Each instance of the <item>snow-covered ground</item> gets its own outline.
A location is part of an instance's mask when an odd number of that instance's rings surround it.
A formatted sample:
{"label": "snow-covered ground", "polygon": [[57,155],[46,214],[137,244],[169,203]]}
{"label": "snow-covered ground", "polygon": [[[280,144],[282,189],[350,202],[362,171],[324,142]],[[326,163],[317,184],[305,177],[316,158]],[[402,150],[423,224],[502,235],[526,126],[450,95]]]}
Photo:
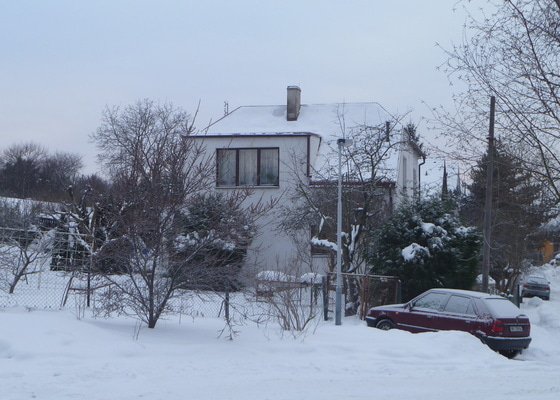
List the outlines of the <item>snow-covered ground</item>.
{"label": "snow-covered ground", "polygon": [[525,300],[521,307],[531,319],[533,341],[529,349],[512,361],[491,351],[468,333],[448,332],[415,334],[394,330],[388,332],[367,328],[362,321],[347,317],[339,327],[330,322],[322,322],[303,336],[297,338],[281,334],[274,325],[259,326],[249,323],[237,327],[238,333],[233,342],[218,335],[224,325],[222,320],[209,318],[174,318],[159,322],[156,329],[139,328],[135,320],[123,318],[97,319],[86,316],[78,319],[73,311],[29,311],[21,306],[0,310],[0,400],[36,399],[53,400],[73,399],[102,400],[151,399],[355,399],[378,398],[405,399],[560,399],[560,268],[550,268],[545,271],[552,283],[553,290],[549,303],[537,299]]}

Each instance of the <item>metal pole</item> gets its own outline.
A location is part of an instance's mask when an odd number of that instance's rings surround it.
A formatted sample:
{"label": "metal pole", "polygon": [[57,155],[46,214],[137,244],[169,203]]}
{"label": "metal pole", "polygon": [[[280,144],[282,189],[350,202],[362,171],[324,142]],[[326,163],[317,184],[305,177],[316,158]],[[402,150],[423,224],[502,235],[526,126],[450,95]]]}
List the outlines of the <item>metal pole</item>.
{"label": "metal pole", "polygon": [[337,253],[336,276],[336,285],[335,308],[335,325],[341,325],[342,309],[342,284],[341,257],[342,247],[341,241],[342,219],[342,147],[344,143],[344,139],[338,139],[337,143],[338,145],[338,185],[337,208]]}
{"label": "metal pole", "polygon": [[488,152],[485,201],[484,216],[484,238],[483,257],[482,280],[482,291],[488,292],[489,275],[491,261],[490,259],[491,243],[492,195],[493,189],[493,175],[494,163],[493,159],[494,155],[494,131],[495,109],[495,97],[491,95],[490,112],[490,121],[488,141]]}

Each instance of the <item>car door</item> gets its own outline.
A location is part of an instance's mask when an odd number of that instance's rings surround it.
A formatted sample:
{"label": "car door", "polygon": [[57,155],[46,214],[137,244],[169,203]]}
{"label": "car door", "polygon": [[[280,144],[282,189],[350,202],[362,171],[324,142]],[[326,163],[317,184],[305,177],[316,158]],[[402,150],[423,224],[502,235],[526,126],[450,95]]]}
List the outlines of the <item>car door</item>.
{"label": "car door", "polygon": [[439,292],[428,292],[410,302],[408,312],[403,312],[399,319],[398,324],[400,328],[413,332],[423,332],[436,331],[442,329],[441,326],[440,314],[443,310],[449,297],[449,293]]}
{"label": "car door", "polygon": [[474,333],[477,329],[477,323],[478,317],[474,308],[474,303],[470,297],[452,294],[450,297],[444,309],[440,315],[440,325],[442,330],[456,330]]}

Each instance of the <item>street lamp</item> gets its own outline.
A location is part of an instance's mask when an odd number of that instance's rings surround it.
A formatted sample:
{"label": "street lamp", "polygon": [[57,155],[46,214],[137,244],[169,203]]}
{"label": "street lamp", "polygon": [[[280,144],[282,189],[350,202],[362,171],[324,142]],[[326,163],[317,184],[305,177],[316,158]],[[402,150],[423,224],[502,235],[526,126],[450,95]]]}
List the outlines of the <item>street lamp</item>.
{"label": "street lamp", "polygon": [[336,276],[335,314],[335,325],[341,325],[342,321],[342,265],[341,267],[342,259],[342,239],[341,241],[342,229],[342,148],[352,146],[352,140],[350,139],[341,138],[337,140],[338,150],[338,186],[337,209],[337,253]]}

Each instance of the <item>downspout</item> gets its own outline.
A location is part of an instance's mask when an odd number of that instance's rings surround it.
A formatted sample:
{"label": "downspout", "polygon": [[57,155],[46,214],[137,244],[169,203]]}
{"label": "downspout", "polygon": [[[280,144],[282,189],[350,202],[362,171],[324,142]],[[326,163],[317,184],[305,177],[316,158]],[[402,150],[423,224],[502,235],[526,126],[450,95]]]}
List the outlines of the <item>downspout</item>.
{"label": "downspout", "polygon": [[426,162],[426,158],[425,154],[422,154],[422,157],[423,161],[419,164],[418,165],[418,192],[417,197],[418,201],[420,200],[421,186],[421,166],[425,164]]}

